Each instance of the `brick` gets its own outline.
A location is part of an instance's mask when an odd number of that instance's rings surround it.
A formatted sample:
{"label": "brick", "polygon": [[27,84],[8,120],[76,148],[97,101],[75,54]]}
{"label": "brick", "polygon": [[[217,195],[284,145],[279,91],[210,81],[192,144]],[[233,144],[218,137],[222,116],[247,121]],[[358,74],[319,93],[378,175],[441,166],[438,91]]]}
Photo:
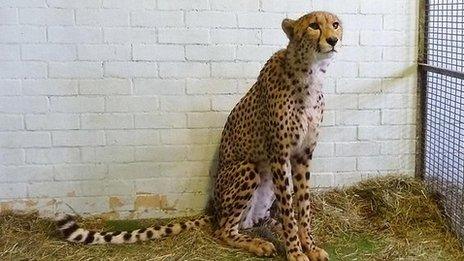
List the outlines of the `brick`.
{"label": "brick", "polygon": [[382,84],[381,89],[383,93],[401,93],[416,94],[417,83],[417,79],[415,74],[411,74],[413,75],[401,78],[383,78],[382,80]]}
{"label": "brick", "polygon": [[51,110],[54,112],[102,112],[104,109],[104,97],[92,97],[76,96],[74,97],[51,97],[50,100]]}
{"label": "brick", "polygon": [[224,95],[222,96],[215,96],[211,98],[212,104],[212,110],[217,111],[221,111],[230,112],[239,101],[242,97],[241,95]]}
{"label": "brick", "polygon": [[334,175],[334,182],[336,186],[349,186],[354,185],[359,182],[363,180],[363,173],[355,172],[347,172],[343,173],[340,173],[336,175]]}
{"label": "brick", "polygon": [[217,153],[220,147],[216,144],[213,145],[198,145],[190,146],[188,150],[187,157],[188,160],[217,160]]}
{"label": "brick", "polygon": [[0,114],[0,130],[20,130],[24,129],[23,126],[23,120],[21,115],[20,115]]}
{"label": "brick", "polygon": [[160,109],[163,111],[177,112],[180,111],[206,111],[210,110],[210,101],[208,97],[202,96],[165,96],[160,98]]}
{"label": "brick", "polygon": [[152,193],[159,194],[180,193],[197,193],[207,191],[208,187],[208,177],[182,178],[178,178],[175,184],[169,181],[169,178],[163,177],[159,177],[155,178],[138,180],[136,182],[136,191],[139,193]]}
{"label": "brick", "polygon": [[361,0],[360,6],[360,10],[361,14],[382,14],[401,13],[405,13],[405,10],[407,6],[404,1],[398,0],[387,1],[379,0]]}
{"label": "brick", "polygon": [[409,68],[409,64],[400,62],[371,62],[367,63],[361,63],[359,68],[359,72],[361,77],[386,77],[397,78],[402,77],[404,72]]}
{"label": "brick", "polygon": [[27,114],[25,117],[26,130],[51,130],[72,129],[79,129],[79,118],[77,114],[61,113],[49,113],[45,114]]}
{"label": "brick", "polygon": [[188,79],[186,84],[186,88],[187,94],[229,94],[237,92],[237,81],[233,79]]}
{"label": "brick", "polygon": [[325,95],[326,100],[326,104],[325,108],[328,109],[357,109],[358,107],[358,96],[353,94],[345,94],[341,95],[327,94],[329,95]]}
{"label": "brick", "polygon": [[98,114],[82,114],[80,118],[81,122],[81,129],[126,129],[133,128],[133,119],[132,115],[128,114],[116,114],[100,113]]}
{"label": "brick", "polygon": [[23,149],[0,149],[0,160],[2,163],[2,165],[21,165],[25,162],[25,158]]}
{"label": "brick", "polygon": [[219,112],[203,112],[201,113],[188,113],[187,116],[187,123],[189,128],[222,128],[224,125],[226,121],[228,114],[229,113]]}
{"label": "brick", "polygon": [[122,45],[104,44],[93,44],[89,45],[77,45],[77,53],[79,60],[96,61],[125,61],[131,59],[131,49],[130,45],[126,45],[120,44]]}
{"label": "brick", "polygon": [[257,77],[262,66],[261,63],[255,62],[230,62],[218,63],[214,62],[216,63],[212,63],[212,76],[216,77],[231,78],[255,78]]}
{"label": "brick", "polygon": [[104,41],[108,43],[154,43],[156,42],[156,33],[155,29],[151,28],[104,28]]}
{"label": "brick", "polygon": [[64,80],[46,79],[41,80],[23,80],[22,86],[22,90],[24,95],[43,95],[47,96],[60,95],[74,95],[78,93],[77,82],[72,80]]}
{"label": "brick", "polygon": [[312,164],[312,171],[317,172],[343,171],[352,171],[356,170],[356,158],[354,157],[338,157],[334,158],[317,158],[319,159],[313,161]]}
{"label": "brick", "polygon": [[134,79],[134,93],[140,95],[178,95],[184,93],[185,85],[185,80],[167,79]]}
{"label": "brick", "polygon": [[154,174],[153,170],[159,168],[159,164],[151,162],[141,162],[139,163],[112,164],[109,165],[109,178],[115,179],[119,179],[123,178],[130,177],[134,179],[149,178],[153,178]]}
{"label": "brick", "polygon": [[19,19],[20,23],[24,24],[45,25],[70,25],[74,24],[74,14],[72,10],[52,8],[20,8],[19,11]]}
{"label": "brick", "polygon": [[1,80],[0,78],[0,96],[6,96],[15,95],[19,95],[21,92],[21,84],[20,80]]}
{"label": "brick", "polygon": [[109,8],[126,9],[124,10],[131,9],[154,9],[156,6],[156,0],[103,0],[103,7],[105,8]]}
{"label": "brick", "polygon": [[98,8],[102,6],[102,0],[81,0],[77,1],[73,0],[47,0],[47,3],[50,7],[65,8],[73,9],[78,8]]}
{"label": "brick", "polygon": [[159,72],[161,77],[167,77],[165,78],[173,77],[177,78],[182,77],[187,78],[185,77],[205,78],[210,75],[210,68],[209,64],[205,63],[196,62],[184,63],[171,63],[165,62],[167,63],[159,63]]}
{"label": "brick", "polygon": [[337,113],[337,124],[342,125],[379,125],[380,123],[380,110],[344,110]]}
{"label": "brick", "polygon": [[337,61],[329,66],[327,70],[327,77],[343,77],[350,78],[357,77],[358,75],[358,64],[354,62],[349,62]]}
{"label": "brick", "polygon": [[228,28],[237,27],[237,23],[235,14],[228,12],[206,11],[187,11],[186,14],[186,26],[191,27],[219,28]]}
{"label": "brick", "polygon": [[76,9],[76,25],[97,26],[108,27],[125,26],[129,26],[129,12],[125,10],[115,9]]}
{"label": "brick", "polygon": [[417,29],[417,22],[415,18],[413,16],[404,14],[393,14],[389,15],[384,15],[383,18],[383,29],[388,30],[393,30],[404,31],[415,30],[416,27]]}
{"label": "brick", "polygon": [[[313,6],[313,10],[323,10],[337,14],[354,14],[358,13],[359,9],[359,2],[357,1],[331,0],[333,1],[314,1]],[[345,21],[343,20],[344,16],[342,16],[342,21]],[[304,10],[308,9],[306,8],[307,9],[302,9]]]}
{"label": "brick", "polygon": [[164,162],[183,161],[187,159],[187,155],[189,151],[188,151],[186,146],[152,146],[148,147],[137,147],[135,150],[135,161],[145,161]]}
{"label": "brick", "polygon": [[95,181],[97,180],[87,181],[83,180],[81,181],[67,181],[59,182],[55,181],[51,182],[42,182],[38,183],[28,184],[28,189],[30,197],[56,197],[73,196],[71,197],[96,196],[107,195],[108,193],[105,181]]}
{"label": "brick", "polygon": [[160,143],[160,133],[156,130],[145,130],[140,129],[136,130],[114,130],[106,131],[106,139],[108,145],[156,145]]}
{"label": "brick", "polygon": [[262,8],[261,6],[262,10],[266,12],[280,12],[284,13],[289,12],[300,12],[304,10],[314,10],[313,5],[310,1],[290,0],[285,1],[277,0],[265,0],[261,2]]}
{"label": "brick", "polygon": [[46,63],[40,62],[0,62],[0,78],[25,78],[27,79],[44,78],[47,76],[47,67]]}
{"label": "brick", "polygon": [[327,157],[335,156],[334,155],[334,147],[335,147],[334,143],[328,142],[318,142],[314,151],[314,158]]}
{"label": "brick", "polygon": [[393,61],[402,62],[413,61],[417,60],[417,54],[415,50],[416,47],[406,47],[400,46],[402,47],[384,47],[383,50],[383,60],[388,61]]}
{"label": "brick", "polygon": [[54,26],[48,26],[48,36],[49,42],[56,43],[102,43],[102,33],[100,28],[88,27],[74,27],[68,26],[64,27]]}
{"label": "brick", "polygon": [[413,110],[408,110],[400,109],[390,110],[384,109],[386,110],[382,110],[382,124],[392,125],[405,124],[415,124],[416,120],[416,112]]}
{"label": "brick", "polygon": [[334,142],[335,141],[352,141],[356,140],[357,136],[357,128],[355,127],[349,127],[336,126],[332,127],[323,127],[320,132],[320,141],[326,142],[330,141]]}
{"label": "brick", "polygon": [[334,126],[336,121],[336,112],[331,110],[325,110],[323,116],[322,126]]}
{"label": "brick", "polygon": [[8,44],[0,44],[0,60],[20,60],[20,49],[19,45]]}
{"label": "brick", "polygon": [[394,170],[398,168],[399,161],[397,156],[371,156],[367,157],[359,157],[357,163],[357,169],[361,171],[377,170]]}
{"label": "brick", "polygon": [[238,26],[241,28],[281,28],[281,23],[285,16],[281,14],[272,13],[254,12],[249,12],[245,13],[238,13]]}
{"label": "brick", "polygon": [[343,15],[340,17],[343,23],[342,24],[344,28],[349,28],[349,30],[382,30],[383,23],[383,19],[382,15],[367,15],[351,14],[349,15]]}
{"label": "brick", "polygon": [[381,144],[381,154],[391,155],[406,154],[414,154],[416,150],[416,141],[414,140],[392,140],[388,141],[382,141]]}
{"label": "brick", "polygon": [[159,27],[184,27],[183,16],[183,12],[179,11],[158,11],[144,10],[142,11],[137,11],[131,12],[131,25],[134,26]]}
{"label": "brick", "polygon": [[194,9],[196,10],[200,9],[201,10],[208,9],[208,0],[158,0],[158,8],[160,9],[173,10],[190,10]]}
{"label": "brick", "polygon": [[0,147],[9,148],[16,148],[20,147],[24,148],[33,147],[47,147],[51,145],[50,134],[46,132],[38,132],[18,131],[13,132],[0,132]]}
{"label": "brick", "polygon": [[283,46],[288,44],[289,41],[282,29],[263,29],[262,32],[262,43],[264,44],[275,45],[283,47]]}
{"label": "brick", "polygon": [[107,171],[107,167],[102,164],[68,164],[64,165],[54,165],[53,178],[58,181],[79,180],[90,180],[103,179],[106,175]]}
{"label": "brick", "polygon": [[381,89],[381,81],[380,79],[376,79],[350,78],[340,78],[342,79],[337,79],[337,93],[345,94],[360,93],[379,93]]}
{"label": "brick", "polygon": [[51,62],[49,65],[49,76],[52,78],[97,78],[102,77],[102,66],[100,62],[88,62],[81,61],[77,62]]}
{"label": "brick", "polygon": [[176,128],[183,128],[187,127],[187,118],[185,114],[179,113],[155,114],[147,113],[142,114],[135,114],[135,128],[143,128],[156,129],[161,128],[165,129]]}
{"label": "brick", "polygon": [[171,28],[167,29],[158,29],[158,38],[160,43],[167,43],[190,44],[205,44],[210,42],[210,37],[208,29],[202,29],[198,28],[194,29],[182,28]]}
{"label": "brick", "polygon": [[361,140],[381,140],[400,139],[402,135],[402,131],[400,126],[363,126],[358,128],[358,139]]}
{"label": "brick", "polygon": [[210,0],[211,8],[211,9],[215,10],[230,11],[258,11],[259,9],[259,1],[239,0],[234,1],[222,0]]}
{"label": "brick", "polygon": [[8,182],[28,182],[48,180],[52,180],[53,176],[52,166],[42,165],[37,165],[33,166],[0,166],[0,179],[2,180],[2,184],[4,182],[10,183]]}
{"label": "brick", "polygon": [[406,34],[405,32],[397,31],[375,31],[373,30],[369,31],[361,31],[360,36],[360,41],[361,45],[372,46],[403,46],[408,44]]}
{"label": "brick", "polygon": [[92,213],[99,213],[108,212],[109,208],[108,197],[94,197],[88,196],[90,197],[62,197],[60,201],[61,202],[57,202],[53,212],[64,212],[69,211],[69,206],[73,206],[74,211],[81,213],[85,215],[89,215]]}
{"label": "brick", "polygon": [[215,44],[257,44],[261,43],[261,35],[260,30],[254,29],[211,29],[211,42]]}
{"label": "brick", "polygon": [[67,163],[74,163],[80,161],[80,153],[78,148],[55,148],[37,149],[26,149],[26,163],[39,164],[46,164]]}
{"label": "brick", "polygon": [[158,67],[156,63],[152,62],[105,62],[104,67],[104,73],[105,77],[117,77],[121,78],[138,77],[156,77],[158,73]]}
{"label": "brick", "polygon": [[45,27],[17,25],[12,25],[10,26],[0,26],[0,43],[35,43],[46,42],[47,40],[46,32]]}
{"label": "brick", "polygon": [[104,78],[106,79],[86,80],[79,80],[78,85],[79,90],[79,94],[92,95],[108,95],[127,94],[131,94],[131,84],[129,80],[125,79],[118,79]]}
{"label": "brick", "polygon": [[53,146],[84,146],[101,145],[105,145],[105,137],[103,131],[81,130],[70,130],[66,131],[53,131],[52,136]]}
{"label": "brick", "polygon": [[22,45],[21,49],[23,60],[61,61],[71,60],[75,60],[77,56],[76,51],[74,46],[70,45],[46,44],[29,44],[27,45]]}
{"label": "brick", "polygon": [[220,131],[218,133],[211,129],[172,129],[168,130],[160,130],[161,139],[162,144],[207,144],[218,143],[220,136]]}
{"label": "brick", "polygon": [[184,47],[180,45],[133,45],[133,60],[154,61],[181,61],[185,60]]}
{"label": "brick", "polygon": [[343,46],[342,51],[338,54],[336,60],[336,64],[338,60],[343,61],[365,61],[367,62],[378,61],[382,60],[382,47],[366,46]]}
{"label": "brick", "polygon": [[134,162],[134,148],[129,146],[104,146],[102,147],[86,147],[81,149],[82,161],[85,162],[105,163],[112,162]]}
{"label": "brick", "polygon": [[159,102],[157,97],[132,96],[113,96],[111,97],[107,97],[106,102],[106,111],[113,112],[148,112],[157,111],[159,107]]}
{"label": "brick", "polygon": [[359,96],[359,108],[364,109],[383,109],[404,108],[414,108],[416,103],[415,102],[415,96],[398,94],[363,94]]}
{"label": "brick", "polygon": [[235,47],[230,45],[209,45],[205,46],[201,45],[187,45],[186,48],[186,58],[190,61],[230,61],[235,59]]}
{"label": "brick", "polygon": [[208,177],[210,165],[206,162],[202,161],[186,161],[182,162],[170,163],[168,162],[159,164],[159,171],[156,176],[163,177],[189,178],[192,177]]}
{"label": "brick", "polygon": [[337,157],[338,156],[362,156],[379,155],[380,153],[381,144],[377,142],[341,142],[335,144],[335,149]]}
{"label": "brick", "polygon": [[343,45],[348,46],[359,46],[360,44],[360,32],[358,31],[352,30],[346,29],[348,30],[344,30],[344,33],[342,41]]}
{"label": "brick", "polygon": [[3,199],[7,199],[11,198],[12,199],[16,199],[19,197],[27,197],[27,184],[23,183],[18,183],[14,184],[0,184],[0,198]]}
{"label": "brick", "polygon": [[267,46],[259,45],[261,46],[251,45],[242,45],[237,47],[237,60],[246,61],[265,61],[269,59],[277,50],[279,49],[273,46]]}
{"label": "brick", "polygon": [[0,112],[9,113],[24,113],[31,112],[35,113],[46,112],[48,109],[48,103],[46,97],[29,97],[25,96],[17,97],[12,96],[10,97],[0,97]]}
{"label": "brick", "polygon": [[19,19],[18,18],[18,12],[16,8],[1,8],[0,11],[0,24],[18,24]]}

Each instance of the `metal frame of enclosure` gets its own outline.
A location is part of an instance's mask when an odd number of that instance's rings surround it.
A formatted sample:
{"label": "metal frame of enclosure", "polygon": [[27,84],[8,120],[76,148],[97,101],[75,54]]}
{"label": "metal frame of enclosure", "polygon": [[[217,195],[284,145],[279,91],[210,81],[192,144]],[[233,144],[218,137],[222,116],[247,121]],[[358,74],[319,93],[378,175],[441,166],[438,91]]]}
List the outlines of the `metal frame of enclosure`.
{"label": "metal frame of enclosure", "polygon": [[437,194],[444,211],[449,218],[451,227],[464,243],[464,0],[422,0],[420,13],[419,62],[419,84],[418,89],[420,112],[418,134],[419,138],[418,149],[417,175],[423,178],[433,191]]}

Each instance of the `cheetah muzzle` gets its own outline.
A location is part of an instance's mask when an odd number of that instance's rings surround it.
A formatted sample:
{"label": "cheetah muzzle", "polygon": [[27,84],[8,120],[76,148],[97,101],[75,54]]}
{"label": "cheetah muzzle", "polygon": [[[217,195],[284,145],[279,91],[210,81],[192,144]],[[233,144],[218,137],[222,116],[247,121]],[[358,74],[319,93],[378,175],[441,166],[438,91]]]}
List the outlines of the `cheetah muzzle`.
{"label": "cheetah muzzle", "polygon": [[[240,230],[252,227],[264,220],[279,230],[283,239],[288,260],[328,260],[328,254],[316,245],[311,233],[310,220],[310,168],[313,152],[317,142],[325,104],[322,89],[322,80],[333,57],[340,49],[342,34],[342,24],[336,15],[326,12],[312,12],[296,20],[283,19],[282,27],[289,40],[287,48],[278,51],[269,59],[260,73],[256,82],[248,92],[231,111],[223,130],[219,151],[218,170],[215,180],[213,203],[215,214],[200,219],[179,223],[121,232],[96,232],[80,228],[70,215],[59,216],[57,224],[60,230],[69,241],[91,244],[116,243],[130,243],[178,234],[182,231],[212,222],[217,226],[215,236],[229,245],[249,251],[261,256],[273,256],[276,250],[273,244],[261,238],[256,238],[240,233]],[[276,219],[271,218],[271,206],[275,202],[277,206]]]}

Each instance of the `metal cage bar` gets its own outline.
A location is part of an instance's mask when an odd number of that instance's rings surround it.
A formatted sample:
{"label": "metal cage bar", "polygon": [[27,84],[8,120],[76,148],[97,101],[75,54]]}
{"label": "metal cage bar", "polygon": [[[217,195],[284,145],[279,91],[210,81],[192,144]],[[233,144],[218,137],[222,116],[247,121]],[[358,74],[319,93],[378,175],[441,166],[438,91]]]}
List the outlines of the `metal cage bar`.
{"label": "metal cage bar", "polygon": [[450,221],[451,226],[464,243],[464,0],[423,0],[422,5],[421,26],[421,47],[419,55],[419,83],[421,116],[420,121],[420,129],[421,133],[418,169],[426,182],[440,197],[443,208]]}

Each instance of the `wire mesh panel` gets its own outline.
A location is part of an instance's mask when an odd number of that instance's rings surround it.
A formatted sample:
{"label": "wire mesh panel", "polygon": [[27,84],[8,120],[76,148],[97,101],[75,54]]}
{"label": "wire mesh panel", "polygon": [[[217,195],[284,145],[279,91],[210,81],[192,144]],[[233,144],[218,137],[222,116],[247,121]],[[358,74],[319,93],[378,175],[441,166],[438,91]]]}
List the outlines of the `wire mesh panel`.
{"label": "wire mesh panel", "polygon": [[425,88],[425,97],[423,107],[424,116],[423,123],[425,127],[423,155],[424,178],[441,197],[444,210],[451,220],[451,225],[458,235],[464,240],[464,0],[427,0],[425,6],[425,26],[424,31],[425,55],[422,66],[422,83]]}

